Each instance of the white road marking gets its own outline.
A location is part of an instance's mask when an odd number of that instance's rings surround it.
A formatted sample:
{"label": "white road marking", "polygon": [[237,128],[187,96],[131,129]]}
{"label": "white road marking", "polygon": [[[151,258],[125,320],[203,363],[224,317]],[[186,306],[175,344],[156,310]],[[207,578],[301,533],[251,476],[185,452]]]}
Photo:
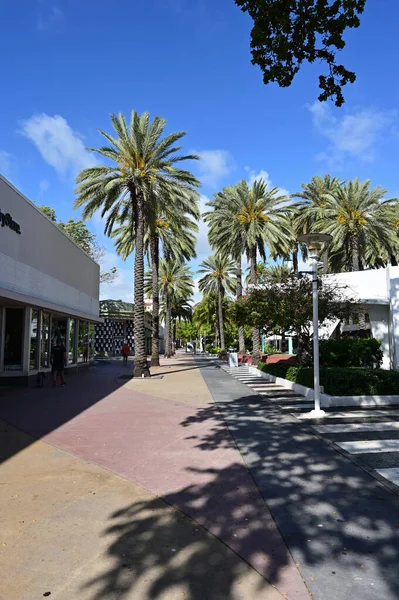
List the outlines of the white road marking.
{"label": "white road marking", "polygon": [[399,468],[383,468],[379,469],[376,469],[377,472],[384,477],[393,483],[397,485],[399,485]]}
{"label": "white road marking", "polygon": [[399,430],[399,422],[382,422],[378,423],[363,423],[341,424],[334,424],[315,426],[315,429],[321,434],[325,433],[329,434],[340,433],[367,432],[376,431],[374,432],[394,431]]}
{"label": "white road marking", "polygon": [[384,439],[385,440],[365,440],[359,441],[337,442],[337,445],[348,452],[352,454],[374,453],[389,452],[395,452],[399,451],[399,439],[388,440]]}

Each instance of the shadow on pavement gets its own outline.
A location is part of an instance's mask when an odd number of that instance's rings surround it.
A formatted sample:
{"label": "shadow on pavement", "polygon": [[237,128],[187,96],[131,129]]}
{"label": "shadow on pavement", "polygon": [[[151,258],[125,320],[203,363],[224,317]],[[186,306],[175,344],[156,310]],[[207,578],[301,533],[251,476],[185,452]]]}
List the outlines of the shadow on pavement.
{"label": "shadow on pavement", "polygon": [[122,362],[103,360],[88,370],[75,375],[66,377],[66,388],[56,387],[54,390],[48,377],[43,388],[13,388],[9,390],[3,389],[0,398],[0,420],[6,421],[1,429],[0,444],[0,462],[4,461],[23,449],[35,440],[28,436],[20,436],[17,441],[15,435],[8,435],[6,422],[35,438],[40,438],[69,421],[118,389],[124,383],[116,381],[116,376],[122,369]]}
{"label": "shadow on pavement", "polygon": [[[104,532],[108,547],[106,561],[110,568],[88,581],[81,591],[91,590],[93,600],[103,600],[128,598],[171,599],[185,597],[190,600],[256,600],[261,597],[267,600],[278,600],[283,597],[242,560],[235,553],[257,560],[267,580],[278,581],[281,571],[286,570],[289,554],[276,530],[266,531],[254,506],[246,502],[246,489],[241,487],[243,465],[234,464],[225,469],[193,470],[196,479],[207,481],[186,487],[175,494],[166,495],[160,500],[133,503],[113,513]],[[227,546],[185,515],[195,515],[203,522],[214,520],[217,512],[217,534],[225,541],[231,539]],[[268,538],[268,555],[265,554],[265,534]],[[176,505],[177,501],[184,514],[169,505]],[[232,523],[236,523],[236,529],[232,528]],[[228,534],[235,530],[237,534]]]}
{"label": "shadow on pavement", "polygon": [[349,598],[368,600],[384,599],[395,600],[399,597],[399,579],[397,567],[399,560],[399,498],[315,435],[304,425],[281,414],[277,408],[269,405],[260,396],[248,394],[240,397],[230,394],[229,401],[221,383],[216,381],[211,385],[220,391],[217,407],[199,408],[195,416],[187,418],[182,424],[190,432],[190,426],[212,420],[213,428],[197,438],[197,446],[205,452],[229,446],[229,435],[226,429],[226,424],[253,476],[299,568],[314,596],[320,600],[341,600]]}

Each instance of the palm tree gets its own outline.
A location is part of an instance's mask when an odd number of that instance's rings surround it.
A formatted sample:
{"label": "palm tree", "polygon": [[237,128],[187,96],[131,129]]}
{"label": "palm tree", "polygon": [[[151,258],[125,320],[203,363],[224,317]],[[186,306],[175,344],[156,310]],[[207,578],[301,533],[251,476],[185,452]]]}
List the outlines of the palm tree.
{"label": "palm tree", "polygon": [[[320,210],[325,205],[327,196],[344,184],[339,178],[327,174],[323,177],[319,175],[312,177],[310,183],[301,184],[302,191],[294,193],[291,197],[302,199],[292,209],[291,226],[292,234],[294,237],[293,255],[294,269],[295,272],[295,262],[294,252],[298,253],[298,245],[296,241],[299,235],[313,231],[315,222],[320,217]],[[323,272],[328,274],[328,250],[323,251]],[[301,245],[301,250],[306,256],[306,251],[305,247]]]}
{"label": "palm tree", "polygon": [[[214,209],[203,214],[204,221],[209,223],[209,227],[208,236],[211,247],[215,250],[217,254],[232,258],[235,262],[236,276],[236,298],[240,299],[243,293],[242,280],[242,243],[237,229],[231,226],[233,224],[229,197],[233,190],[234,186],[224,187],[222,191],[214,194],[214,199],[206,204]],[[245,335],[243,326],[239,326],[238,330],[239,352],[245,353]]]}
{"label": "palm tree", "polygon": [[[176,341],[177,319],[180,323],[183,320],[190,320],[192,317],[192,305],[188,302],[190,302],[190,298],[188,297],[173,295],[171,305],[171,323],[173,335],[172,336],[172,340],[173,350],[176,346]],[[166,301],[161,302],[160,318],[166,321]]]}
{"label": "palm tree", "polygon": [[[397,246],[397,236],[394,224],[394,215],[396,210],[398,199],[382,200],[387,191],[379,186],[370,189],[370,180],[360,182],[357,178],[327,194],[325,204],[320,210],[320,214],[315,224],[315,230],[322,230],[332,236],[332,262],[341,270],[360,271],[371,262],[380,258],[383,254],[388,255],[392,254]],[[366,319],[365,312],[362,307],[359,311],[359,329],[366,330]]]}
{"label": "palm tree", "polygon": [[[165,304],[165,357],[169,359],[172,355],[172,327],[171,329],[173,302],[182,299],[186,300],[191,297],[194,285],[192,273],[188,265],[183,263],[180,259],[170,259],[162,258],[159,263],[159,286],[160,294]],[[153,282],[152,273],[152,269],[146,272],[145,283],[145,291],[147,295],[152,295],[152,288]]]}
{"label": "palm tree", "polygon": [[[212,217],[207,217],[211,222],[210,235],[217,235],[217,230],[220,230],[221,245],[230,239],[235,246],[240,246],[240,254],[245,253],[250,262],[250,281],[253,286],[257,284],[257,257],[258,253],[265,262],[267,246],[274,255],[278,249],[284,248],[288,251],[290,233],[286,217],[287,210],[286,203],[289,199],[280,194],[277,187],[267,190],[266,183],[262,180],[255,181],[251,188],[244,179],[234,186],[224,189],[224,199],[220,195],[208,204],[214,207],[214,211],[221,211],[222,218],[216,219],[213,231],[212,228]],[[260,353],[260,332],[258,328],[253,328],[253,363],[255,364],[259,361]]]}
{"label": "palm tree", "polygon": [[[160,319],[159,282],[159,270],[160,248],[161,246],[165,256],[172,258],[182,257],[187,260],[195,257],[195,243],[196,239],[194,233],[198,232],[198,225],[190,218],[199,219],[199,213],[196,194],[190,193],[180,197],[160,198],[155,197],[153,202],[148,205],[149,209],[145,216],[145,230],[144,247],[149,259],[152,270],[152,345],[151,366],[159,366],[159,325]],[[116,239],[115,244],[117,252],[125,260],[133,251],[135,242],[129,222],[125,222],[122,226],[113,231],[112,236]]]}
{"label": "palm tree", "polygon": [[[215,333],[214,340],[214,346],[220,346],[220,335],[218,313],[218,293],[210,292],[202,297],[201,301],[194,306],[193,313],[193,323],[199,329],[206,332],[209,336],[211,331]],[[224,323],[226,320],[226,314],[229,319],[229,309],[232,303],[226,295],[223,299],[223,311]]]}
{"label": "palm tree", "polygon": [[371,256],[381,255],[382,250],[388,255],[397,247],[396,231],[394,225],[394,216],[398,199],[394,198],[382,201],[387,191],[378,186],[370,190],[370,180],[361,182],[355,179],[329,193],[326,197],[325,203],[321,209],[314,227],[316,231],[323,231],[332,235],[331,251],[339,255],[342,261],[340,267],[344,270],[358,271],[363,269],[365,265],[370,265]]}
{"label": "palm tree", "polygon": [[223,312],[223,299],[227,293],[235,293],[235,284],[234,277],[235,266],[233,261],[228,257],[221,255],[211,255],[199,265],[198,273],[203,275],[198,283],[200,291],[205,294],[216,293],[218,297],[218,319],[221,351],[225,350],[225,342]]}
{"label": "palm tree", "polygon": [[142,374],[149,376],[145,346],[144,303],[144,239],[146,206],[153,201],[153,189],[158,197],[180,196],[186,194],[200,184],[195,176],[187,170],[179,168],[180,161],[198,159],[193,155],[178,155],[180,147],[175,144],[186,134],[180,131],[162,137],[167,122],[157,115],[151,123],[149,114],[145,112],[141,116],[133,110],[129,127],[123,115],[110,115],[116,137],[99,130],[110,145],[91,149],[112,163],[84,169],[77,177],[77,197],[75,203],[75,207],[83,207],[83,218],[91,218],[96,211],[101,211],[101,216],[106,218],[105,232],[110,235],[115,224],[119,226],[126,221],[131,222],[135,243],[134,276],[134,333],[135,347],[134,376],[139,378]]}

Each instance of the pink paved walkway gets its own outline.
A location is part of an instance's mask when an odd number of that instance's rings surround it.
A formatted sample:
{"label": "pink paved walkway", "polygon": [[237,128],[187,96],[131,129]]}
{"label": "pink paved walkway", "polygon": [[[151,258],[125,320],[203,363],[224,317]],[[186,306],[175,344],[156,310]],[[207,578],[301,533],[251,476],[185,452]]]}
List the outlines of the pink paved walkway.
{"label": "pink paved walkway", "polygon": [[309,600],[309,593],[241,456],[227,428],[222,430],[219,447],[211,449],[201,442],[217,427],[220,432],[222,417],[214,404],[201,411],[205,418],[198,419],[198,410],[195,406],[155,397],[118,385],[113,377],[122,370],[120,363],[98,366],[90,373],[70,379],[68,388],[52,390],[48,389],[24,391],[4,396],[0,403],[0,417],[25,431],[77,456],[96,463],[151,491],[199,522],[247,561],[290,600]]}

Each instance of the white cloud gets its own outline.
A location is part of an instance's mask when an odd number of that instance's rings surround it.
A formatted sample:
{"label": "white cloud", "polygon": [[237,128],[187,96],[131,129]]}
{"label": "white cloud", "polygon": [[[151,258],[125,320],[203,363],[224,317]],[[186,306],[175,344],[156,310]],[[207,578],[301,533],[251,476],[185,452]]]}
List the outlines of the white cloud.
{"label": "white cloud", "polygon": [[11,179],[12,177],[13,172],[14,168],[13,161],[13,156],[9,153],[3,150],[0,150],[0,172],[2,175],[8,179]]}
{"label": "white cloud", "polygon": [[[248,183],[251,187],[255,181],[263,180],[266,184],[267,189],[271,189],[275,186],[270,177],[269,173],[265,170],[261,169],[258,173],[254,170],[244,166],[244,170],[248,173]],[[289,191],[284,188],[279,187],[279,194],[289,196]]]}
{"label": "white cloud", "polygon": [[39,184],[39,196],[41,196],[47,191],[49,187],[49,183],[46,179],[42,179]]}
{"label": "white cloud", "polygon": [[313,125],[318,132],[330,141],[326,151],[320,153],[315,157],[320,160],[327,160],[333,165],[340,164],[347,157],[357,158],[366,161],[373,161],[376,147],[383,138],[383,134],[388,134],[396,118],[396,111],[380,111],[376,109],[362,109],[349,113],[341,113],[339,117],[335,116],[327,104],[316,101],[308,107],[312,117]]}
{"label": "white cloud", "polygon": [[41,13],[38,17],[37,22],[37,28],[40,32],[49,31],[54,32],[58,32],[61,24],[64,19],[63,13],[59,7],[54,5],[50,7],[45,6],[45,2],[41,2],[42,6]]}
{"label": "white cloud", "polygon": [[199,155],[201,159],[198,166],[201,180],[203,184],[212,187],[217,187],[220,181],[232,172],[234,168],[234,161],[232,156],[228,151],[219,149],[220,150],[206,150],[200,151],[194,150],[193,152]]}
{"label": "white cloud", "polygon": [[52,116],[42,113],[21,122],[21,130],[22,134],[33,142],[44,160],[54,168],[60,176],[64,177],[69,176],[75,177],[80,170],[94,165],[96,162],[93,154],[87,151],[79,133],[73,130],[65,119],[59,115]]}
{"label": "white cloud", "polygon": [[201,300],[203,296],[201,292],[199,290],[199,285],[198,285],[200,277],[194,277],[193,282],[194,280],[193,296],[191,304],[195,304],[201,301]]}

